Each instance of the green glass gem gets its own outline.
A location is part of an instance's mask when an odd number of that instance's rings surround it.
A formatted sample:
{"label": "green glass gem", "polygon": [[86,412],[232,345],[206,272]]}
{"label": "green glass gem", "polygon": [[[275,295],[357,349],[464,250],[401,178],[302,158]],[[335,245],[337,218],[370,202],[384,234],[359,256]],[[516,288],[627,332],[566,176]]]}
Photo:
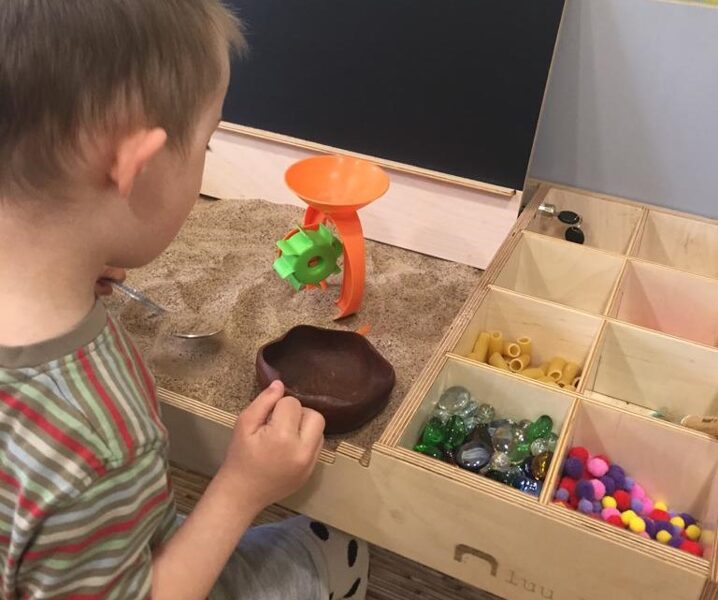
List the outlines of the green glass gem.
{"label": "green glass gem", "polygon": [[531,446],[528,442],[524,442],[516,445],[510,450],[508,454],[510,460],[512,464],[517,464],[523,462],[527,457],[531,455]]}
{"label": "green glass gem", "polygon": [[527,428],[527,438],[530,443],[537,439],[546,437],[552,432],[553,424],[552,418],[546,415],[543,415]]}
{"label": "green glass gem", "polygon": [[466,439],[468,434],[465,422],[460,416],[454,415],[449,420],[446,426],[446,434],[444,443],[449,449],[454,449],[463,444]]}
{"label": "green glass gem", "polygon": [[447,426],[444,425],[440,419],[436,417],[432,417],[425,426],[420,440],[425,444],[431,446],[437,446],[446,440],[447,432]]}
{"label": "green glass gem", "polygon": [[413,449],[418,452],[436,459],[443,460],[444,456],[443,452],[437,447],[429,444],[419,443]]}
{"label": "green glass gem", "polygon": [[558,442],[559,439],[557,434],[553,433],[552,433],[548,436],[547,440],[548,439],[549,446],[548,448],[550,452],[555,452]]}

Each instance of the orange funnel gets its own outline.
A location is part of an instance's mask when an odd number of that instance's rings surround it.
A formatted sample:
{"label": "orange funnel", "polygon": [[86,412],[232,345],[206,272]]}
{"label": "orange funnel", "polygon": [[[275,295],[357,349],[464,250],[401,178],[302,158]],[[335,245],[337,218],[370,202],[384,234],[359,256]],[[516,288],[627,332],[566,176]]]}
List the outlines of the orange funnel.
{"label": "orange funnel", "polygon": [[344,276],[341,294],[337,303],[340,310],[339,319],[354,314],[361,308],[364,292],[365,274],[364,237],[357,211],[384,195],[389,187],[389,176],[379,167],[361,159],[339,156],[317,156],[297,162],[287,170],[285,177],[288,187],[301,199],[309,205],[304,218],[304,226],[316,225],[330,219],[335,225],[344,246]]}

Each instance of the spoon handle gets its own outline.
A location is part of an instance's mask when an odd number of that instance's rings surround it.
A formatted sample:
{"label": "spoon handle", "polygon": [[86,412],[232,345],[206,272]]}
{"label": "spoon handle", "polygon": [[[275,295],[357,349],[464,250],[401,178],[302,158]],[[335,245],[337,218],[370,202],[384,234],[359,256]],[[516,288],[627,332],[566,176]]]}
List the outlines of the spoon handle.
{"label": "spoon handle", "polygon": [[123,283],[112,280],[111,283],[114,288],[124,293],[134,300],[142,304],[158,315],[161,315],[167,313],[167,309],[157,304],[151,300],[143,293]]}

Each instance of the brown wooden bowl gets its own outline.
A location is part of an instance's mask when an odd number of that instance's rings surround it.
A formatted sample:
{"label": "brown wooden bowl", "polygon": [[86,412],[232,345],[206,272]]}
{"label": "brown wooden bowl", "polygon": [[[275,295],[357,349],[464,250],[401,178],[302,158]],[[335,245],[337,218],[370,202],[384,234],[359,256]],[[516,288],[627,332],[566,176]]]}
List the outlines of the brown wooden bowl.
{"label": "brown wooden bowl", "polygon": [[263,388],[276,379],[284,383],[287,395],[293,395],[305,406],[321,413],[326,421],[326,434],[346,433],[359,428],[373,418],[386,406],[395,383],[395,373],[393,368],[364,336],[353,332],[326,329],[303,325],[292,328],[282,337],[263,346],[257,353],[256,366],[258,381]]}

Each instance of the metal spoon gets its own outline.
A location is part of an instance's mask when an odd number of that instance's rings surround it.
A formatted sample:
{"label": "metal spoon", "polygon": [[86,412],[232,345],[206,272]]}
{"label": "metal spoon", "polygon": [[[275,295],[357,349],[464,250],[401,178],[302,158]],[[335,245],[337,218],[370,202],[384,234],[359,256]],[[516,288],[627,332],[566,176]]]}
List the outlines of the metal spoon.
{"label": "metal spoon", "polygon": [[151,300],[143,293],[125,284],[113,280],[109,282],[116,289],[122,292],[132,299],[140,303],[156,315],[174,317],[184,323],[191,320],[193,324],[190,331],[171,331],[171,335],[181,338],[188,339],[198,339],[212,337],[222,332],[224,328],[214,323],[210,323],[201,318],[191,319],[182,319],[183,313],[173,313]]}

